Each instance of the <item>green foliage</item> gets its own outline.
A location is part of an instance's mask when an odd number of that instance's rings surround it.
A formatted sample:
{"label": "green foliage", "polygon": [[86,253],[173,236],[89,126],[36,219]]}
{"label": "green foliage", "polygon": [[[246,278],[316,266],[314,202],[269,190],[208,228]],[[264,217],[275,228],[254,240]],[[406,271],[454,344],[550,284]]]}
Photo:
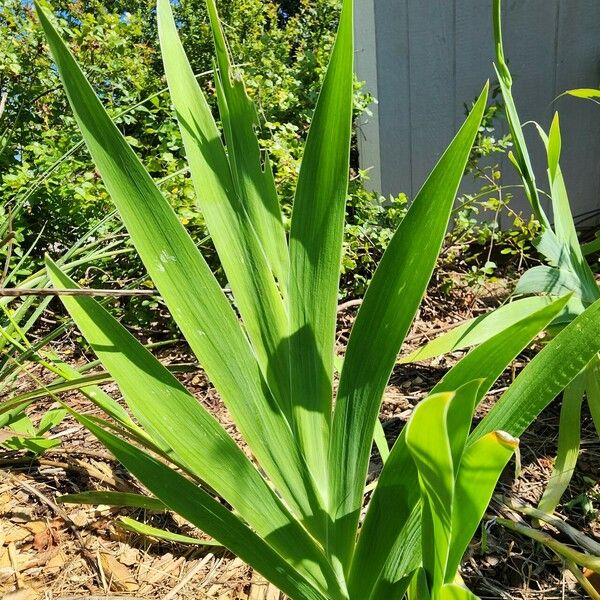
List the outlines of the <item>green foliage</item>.
{"label": "green foliage", "polygon": [[[559,339],[589,308],[598,305],[600,290],[592,270],[586,259],[586,248],[580,244],[570,208],[567,191],[560,165],[562,147],[559,117],[555,115],[548,133],[536,124],[538,131],[547,151],[548,196],[552,201],[553,226],[539,202],[540,190],[537,185],[512,92],[512,77],[505,62],[501,28],[501,1],[494,0],[494,27],[499,81],[507,109],[507,117],[514,141],[514,154],[511,159],[520,176],[533,212],[541,226],[539,234],[533,243],[546,264],[529,269],[521,277],[514,291],[515,295],[538,295],[533,297],[518,300],[489,314],[461,325],[408,356],[405,361],[428,358],[483,342],[511,325],[518,316],[540,302],[548,301],[559,296],[570,294],[569,302],[547,329]],[[587,361],[577,361],[572,378],[565,387],[561,410],[558,452],[553,473],[538,507],[549,515],[555,510],[573,475],[580,447],[580,416],[584,394],[596,428],[600,435],[600,412],[598,408],[600,372],[598,368],[600,357],[594,352]],[[497,403],[487,417],[492,424],[500,411],[512,411],[508,400]],[[573,94],[594,99],[595,95],[592,89]],[[524,423],[529,419],[523,414]]]}
{"label": "green foliage", "polygon": [[342,298],[353,298],[360,297],[364,294],[382,256],[408,209],[408,197],[402,193],[395,197],[386,199],[366,191],[360,183],[354,186],[355,190],[349,199],[347,207],[341,275],[340,294]]}
{"label": "green foliage", "polygon": [[[0,196],[5,209],[19,200],[39,174],[50,168],[72,145],[77,133],[73,118],[66,109],[66,99],[60,87],[57,73],[52,69],[48,55],[43,51],[44,39],[34,19],[31,4],[10,0],[3,4],[0,14],[0,57],[0,86],[8,99],[2,121],[6,124],[8,141],[1,156],[0,169]],[[109,12],[100,2],[72,3],[61,21],[61,30],[77,48],[89,75],[98,85],[100,92],[113,113],[145,96],[156,85],[149,60],[151,49],[143,40],[143,20],[140,14],[124,20],[116,13]],[[26,234],[25,247],[45,227],[42,246],[47,248],[49,244],[67,244],[77,238],[80,228],[88,226],[89,218],[103,216],[108,208],[107,197],[87,157],[80,152],[72,155],[55,170],[29,200],[25,210],[14,224],[16,229]],[[123,117],[121,124],[125,133],[130,123]]]}
{"label": "green foliage", "polygon": [[[12,222],[16,241],[11,254],[13,265],[40,233],[40,238],[21,270],[23,274],[38,270],[44,250],[63,250],[110,210],[106,191],[84,149],[72,145],[79,138],[73,119],[65,109],[65,98],[46,54],[40,51],[44,43],[27,4],[11,0],[0,11],[1,48],[6,59],[0,87],[8,99],[4,122],[12,124],[0,174],[0,217],[22,200],[25,207]],[[170,100],[165,91],[152,3],[145,0],[127,3],[103,0],[55,6],[61,32],[72,43],[78,59],[96,87],[111,116],[153,177],[165,179],[160,187],[224,284],[227,284],[195,198],[179,130],[170,118]],[[257,129],[260,147],[270,154],[287,230],[301,156],[332,43],[339,13],[339,2],[328,0],[286,2],[254,0],[222,0],[219,5],[233,59],[244,74],[249,96],[257,103],[259,114]],[[498,191],[487,181],[492,174],[496,188],[498,172],[481,166],[483,160],[509,147],[508,137],[496,139],[494,125],[503,107],[497,102],[488,107],[467,167],[484,184],[480,194],[459,199],[462,205],[449,239],[448,263],[460,256],[468,268],[468,282],[476,284],[488,277],[493,265],[487,255],[491,247],[522,257],[527,252],[530,226],[514,215],[515,227],[502,235],[497,225],[499,212],[506,212],[509,195]],[[363,294],[378,262],[402,216],[408,199],[402,194],[390,201],[365,190],[365,175],[359,171],[353,151],[348,202],[340,298],[357,297]],[[212,69],[212,43],[206,9],[202,0],[189,0],[175,5],[178,26],[194,72],[200,74]],[[145,275],[141,262],[131,258],[112,261],[109,268],[87,270],[80,283],[102,287],[129,282]],[[159,302],[137,298],[120,304],[123,316],[131,325],[173,328]],[[368,109],[371,98],[354,82],[354,115]],[[216,114],[216,94],[208,75],[198,79],[212,109]],[[97,235],[108,236],[114,233],[112,221]],[[26,32],[27,44],[21,44],[19,32]],[[481,247],[481,252],[465,253],[466,248]]]}
{"label": "green foliage", "polygon": [[[466,193],[457,199],[452,227],[447,237],[445,252],[441,262],[442,267],[453,271],[462,270],[462,283],[476,291],[487,281],[492,281],[498,267],[498,263],[518,271],[535,253],[532,242],[539,230],[539,223],[533,215],[527,218],[512,209],[511,204],[515,192],[520,186],[504,185],[499,165],[495,160],[498,154],[504,155],[512,146],[512,138],[510,133],[497,137],[498,121],[506,119],[506,110],[500,94],[500,86],[494,86],[491,96],[493,102],[487,109],[469,160],[467,170],[475,185],[480,187],[476,193]],[[455,279],[448,277],[442,281],[441,292],[449,293],[456,285]]]}
{"label": "green foliage", "polygon": [[9,450],[24,450],[35,455],[41,454],[45,451],[61,444],[61,440],[50,438],[44,435],[62,422],[67,413],[66,409],[58,408],[45,412],[36,428],[32,421],[24,412],[20,412],[16,415],[6,413],[0,417],[0,427],[8,427],[15,435],[4,434],[0,446]]}
{"label": "green foliage", "polygon": [[[517,436],[600,349],[596,331],[600,318],[600,303],[593,304],[558,335],[516,379],[493,412],[469,435],[472,412],[510,361],[563,309],[568,299],[560,299],[517,322],[516,331],[501,332],[458,363],[421,405],[391,451],[360,530],[369,458],[382,396],[396,358],[424,294],[444,238],[451,210],[486,104],[487,86],[408,210],[381,257],[350,336],[336,392],[334,387],[335,325],[350,155],[353,89],[352,0],[345,0],[337,36],[305,145],[287,234],[275,181],[255,135],[256,115],[238,71],[231,62],[213,0],[207,1],[218,66],[215,78],[223,137],[197,84],[180,42],[168,0],[158,0],[158,24],[167,76],[200,205],[235,301],[233,305],[180,220],[105,109],[53,25],[51,13],[37,9],[73,111],[96,166],[153,281],[190,346],[221,397],[254,457],[251,461],[202,404],[100,304],[87,295],[61,295],[65,307],[121,391],[128,410],[108,404],[97,388],[85,393],[113,419],[113,423],[71,411],[156,498],[242,558],[293,599],[344,600],[402,598],[418,570],[417,588],[436,598],[473,598],[456,580],[458,564],[516,442],[496,428]],[[47,269],[56,289],[76,286],[58,265],[48,258]],[[435,490],[443,482],[444,498]]]}
{"label": "green foliage", "polygon": [[[0,93],[6,93],[6,105],[0,126],[6,145],[0,157],[0,222],[13,209],[12,229],[16,240],[10,254],[13,266],[40,233],[40,240],[21,268],[22,275],[39,269],[44,250],[63,251],[110,210],[107,193],[85,150],[73,146],[79,136],[56,73],[43,49],[45,42],[28,3],[10,0],[0,10]],[[196,203],[192,182],[188,175],[180,131],[170,117],[170,100],[165,91],[152,3],[145,0],[125,3],[105,0],[54,5],[61,34],[69,40],[88,77],[94,84],[110,115],[153,176],[165,179],[162,190],[205,253],[215,271],[220,267]],[[223,0],[219,5],[224,22],[233,33],[228,39],[234,60],[241,65],[249,92],[260,108],[259,142],[270,153],[285,215],[289,217],[302,150],[331,47],[339,13],[339,3],[328,0],[292,2],[284,6],[274,0]],[[202,0],[191,0],[175,6],[177,22],[195,74],[212,70],[212,42],[206,8]],[[125,283],[145,274],[138,260],[115,260],[107,270],[91,269],[81,283],[104,286],[109,282]],[[137,299],[123,305],[125,317],[130,323],[146,325],[157,318],[157,303]],[[355,83],[354,111],[363,111],[370,100]],[[216,110],[215,90],[207,77],[199,77],[212,109]],[[364,192],[359,178],[354,187],[359,206]],[[108,222],[98,236],[112,235],[115,225]],[[8,254],[0,246],[0,260]],[[24,200],[23,210],[13,210]]]}

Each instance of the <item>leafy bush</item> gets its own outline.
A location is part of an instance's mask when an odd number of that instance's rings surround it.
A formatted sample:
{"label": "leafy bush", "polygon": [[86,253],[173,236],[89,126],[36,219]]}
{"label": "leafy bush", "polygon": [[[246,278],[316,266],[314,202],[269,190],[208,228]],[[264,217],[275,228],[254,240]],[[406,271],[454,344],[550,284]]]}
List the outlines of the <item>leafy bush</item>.
{"label": "leafy bush", "polygon": [[[92,156],[154,283],[227,407],[263,472],[259,471],[202,405],[98,303],[86,296],[62,296],[63,304],[123,393],[129,412],[107,411],[116,424],[73,412],[164,505],[178,512],[248,562],[292,598],[322,600],[402,597],[408,588],[411,598],[472,598],[456,574],[460,559],[485,509],[499,475],[517,442],[498,428],[516,436],[600,348],[595,330],[600,320],[600,303],[587,309],[534,359],[470,436],[469,431],[473,410],[509,362],[564,308],[565,298],[533,311],[512,328],[482,345],[455,366],[419,407],[389,455],[357,538],[368,464],[382,396],[398,352],[418,308],[441,247],[453,203],[486,103],[487,87],[406,214],[381,259],[351,332],[334,401],[335,327],[350,149],[352,110],[352,1],[345,0],[338,35],[302,157],[287,237],[274,179],[255,135],[256,114],[237,69],[231,64],[213,0],[207,1],[219,68],[215,80],[226,147],[181,46],[168,0],[158,0],[158,21],[166,72],[199,203],[235,298],[235,310],[189,235],[119,130],[115,127],[43,9],[38,12],[74,112]],[[75,283],[48,259],[48,271],[56,287],[72,287]],[[102,407],[106,394],[96,389],[87,396]]]}
{"label": "leafy bush", "polygon": [[[65,249],[109,211],[108,196],[86,152],[72,145],[78,135],[72,118],[65,109],[65,99],[46,55],[38,50],[43,42],[27,4],[11,0],[0,11],[1,47],[5,60],[0,70],[8,100],[5,122],[12,124],[0,174],[0,212],[23,200],[25,211],[14,222],[16,241],[13,257],[29,248],[38,234],[42,236],[21,270],[31,272],[40,268],[43,251]],[[72,41],[79,60],[97,87],[108,111],[153,176],[163,178],[161,188],[198,243],[214,270],[219,270],[219,262],[196,204],[193,186],[188,174],[180,132],[169,118],[170,100],[165,92],[152,13],[154,5],[146,0],[126,3],[98,0],[72,3],[57,11],[61,33]],[[243,72],[249,93],[259,106],[259,136],[261,147],[270,154],[286,221],[289,217],[302,151],[332,42],[340,4],[330,0],[284,2],[253,0],[222,0],[219,4],[230,34],[229,42],[233,58]],[[500,191],[497,168],[481,166],[482,160],[509,147],[509,138],[495,138],[494,125],[503,108],[497,101],[488,108],[466,168],[483,182],[479,195],[459,199],[461,205],[447,243],[452,249],[446,256],[451,264],[458,255],[471,273],[467,282],[476,283],[494,268],[489,255],[491,248],[522,258],[530,252],[529,235],[535,224],[523,222],[514,214],[515,226],[503,234],[497,227],[498,213],[506,210],[509,193]],[[364,176],[353,161],[348,203],[340,298],[354,298],[363,294],[377,264],[404,212],[405,195],[401,194],[391,202],[365,190]],[[212,68],[212,45],[204,1],[192,0],[175,5],[176,16],[195,73],[204,73]],[[114,261],[107,270],[91,269],[80,282],[105,287],[112,283],[131,281],[145,274],[140,261],[128,259]],[[137,299],[121,303],[124,318],[133,325],[147,326],[163,318],[157,302]],[[354,82],[354,115],[367,109],[372,99]],[[216,96],[209,76],[198,77],[211,107],[216,111]],[[21,44],[19,31],[26,32],[27,43]],[[110,225],[98,235],[111,236]]]}
{"label": "leafy bush", "polygon": [[[25,198],[24,210],[12,221],[18,247],[29,248],[39,233],[41,237],[26,266],[32,271],[38,267],[43,251],[65,249],[110,210],[107,194],[86,152],[72,146],[78,135],[75,124],[67,109],[56,71],[51,70],[48,56],[40,51],[44,40],[27,3],[10,0],[0,8],[0,91],[6,91],[7,101],[2,122],[7,124],[6,146],[0,158],[0,211],[6,211]],[[199,243],[207,235],[204,221],[196,206],[193,185],[185,172],[186,164],[179,130],[170,118],[170,99],[164,91],[156,28],[153,17],[154,5],[146,0],[125,3],[97,0],[69,3],[57,11],[59,30],[72,44],[83,67],[118,126],[153,176],[167,178],[161,188]],[[288,216],[303,145],[332,44],[340,5],[329,0],[289,3],[284,8],[276,1],[248,0],[219,2],[224,20],[235,33],[229,40],[236,63],[241,64],[250,93],[260,106],[261,126],[259,135],[262,147],[270,152],[285,211]],[[212,44],[206,9],[202,0],[178,3],[176,16],[186,44],[191,50],[190,60],[196,74],[212,69]],[[119,260],[105,276],[98,272],[97,284],[107,280],[128,280],[143,273],[141,265]],[[216,110],[216,98],[209,79],[199,78],[211,106]],[[369,101],[355,84],[355,111],[363,111]],[[208,258],[215,269],[218,263],[209,243],[204,241]],[[355,185],[357,195],[365,194],[358,180]]]}

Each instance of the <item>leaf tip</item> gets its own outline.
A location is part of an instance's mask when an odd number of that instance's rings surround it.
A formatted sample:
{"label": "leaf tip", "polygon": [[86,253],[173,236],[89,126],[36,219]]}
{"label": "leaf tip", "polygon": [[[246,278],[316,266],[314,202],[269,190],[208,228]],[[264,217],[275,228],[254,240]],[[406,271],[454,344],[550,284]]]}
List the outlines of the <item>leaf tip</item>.
{"label": "leaf tip", "polygon": [[520,442],[519,438],[514,437],[508,433],[504,431],[496,431],[492,433],[498,443],[506,447],[514,450],[518,447]]}

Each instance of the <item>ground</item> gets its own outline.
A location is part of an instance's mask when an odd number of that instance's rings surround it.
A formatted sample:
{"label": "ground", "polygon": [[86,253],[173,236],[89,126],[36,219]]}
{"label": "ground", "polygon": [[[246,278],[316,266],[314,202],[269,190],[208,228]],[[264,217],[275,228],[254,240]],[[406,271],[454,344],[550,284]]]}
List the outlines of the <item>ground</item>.
{"label": "ground", "polygon": [[[56,431],[64,443],[36,461],[19,453],[0,453],[1,478],[0,489],[0,593],[13,600],[106,597],[179,599],[194,598],[277,600],[281,594],[241,562],[223,549],[160,542],[125,531],[115,524],[116,517],[125,514],[172,531],[202,537],[199,533],[175,516],[128,509],[60,504],[55,500],[63,494],[93,489],[140,491],[139,486],[88,433],[69,418]],[[468,552],[462,568],[464,580],[483,599],[555,599],[587,597],[551,551],[496,524],[493,517],[508,514],[501,497],[535,505],[549,476],[556,445],[558,416],[557,405],[551,405],[521,440],[521,471],[516,478],[514,464],[507,468],[482,529],[486,536],[477,535]],[[460,355],[456,354],[424,365],[399,366],[394,371],[382,405],[381,419],[390,442],[394,440],[415,405]],[[584,415],[582,453],[572,486],[559,511],[569,522],[593,538],[600,533],[600,526],[595,519],[598,489],[596,482],[600,464],[599,441],[588,416]],[[426,297],[405,348],[415,347],[460,320],[501,302],[506,288],[497,284],[474,295],[460,287],[451,302],[434,294]],[[211,410],[237,440],[241,440],[222,403],[198,367],[180,376],[186,385]],[[479,418],[529,358],[524,355],[505,373],[480,410]],[[357,307],[349,306],[340,311],[338,342],[343,347]],[[172,363],[193,361],[181,344],[160,353],[163,360]],[[59,350],[76,361],[84,360],[68,337],[61,340]],[[369,478],[374,481],[382,463],[374,451]],[[91,409],[79,396],[71,394],[68,401],[77,408]],[[22,389],[32,384],[24,378],[19,383]],[[552,528],[547,530],[564,541]]]}

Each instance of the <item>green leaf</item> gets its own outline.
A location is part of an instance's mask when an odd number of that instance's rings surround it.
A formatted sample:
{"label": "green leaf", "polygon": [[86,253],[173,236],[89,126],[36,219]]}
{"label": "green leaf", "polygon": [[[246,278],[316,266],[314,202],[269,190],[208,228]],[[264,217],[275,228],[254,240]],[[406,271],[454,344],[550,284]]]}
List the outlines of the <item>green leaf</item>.
{"label": "green leaf", "polygon": [[579,454],[580,444],[581,414],[581,407],[583,400],[585,382],[583,374],[576,377],[565,389],[562,400],[559,425],[558,449],[553,471],[538,506],[539,510],[549,514],[553,513],[572,478]]}
{"label": "green leaf", "polygon": [[[476,428],[467,441],[467,448],[489,432],[504,431],[515,437],[519,437],[537,416],[578,374],[594,357],[600,350],[600,341],[596,334],[600,324],[600,301],[598,301],[561,331],[542,350],[520,374],[512,385]],[[391,492],[402,488],[407,496],[415,486],[416,478],[410,475],[409,466],[401,463],[401,447],[396,452],[396,445],[403,440],[402,434],[393,448],[370,503],[376,502],[377,510],[390,506],[385,519],[372,518],[373,525],[366,535],[371,513],[369,508],[359,543],[359,551],[364,538],[368,543],[364,544],[363,554],[368,556],[366,550],[372,554],[352,567],[357,579],[362,575],[364,584],[369,581],[372,568],[368,560],[375,561],[376,553],[389,552],[389,540],[395,538],[406,521],[407,509],[401,504],[399,526],[393,522],[397,520]],[[399,580],[407,573],[418,557],[418,549],[413,545],[398,544],[393,550],[401,553],[400,570],[392,571],[388,568],[385,576],[387,580]],[[484,348],[485,343],[469,355]],[[491,347],[486,350],[492,354]],[[362,574],[358,567],[363,567]]]}
{"label": "green leaf", "polygon": [[515,437],[519,437],[541,412],[578,374],[594,357],[600,350],[600,338],[597,334],[600,324],[600,299],[588,308],[561,331],[537,354],[493,407],[470,436],[470,444],[491,431],[503,430]]}
{"label": "green leaf", "polygon": [[[231,167],[209,106],[192,71],[179,38],[169,1],[159,0],[158,5],[158,27],[166,76],[186,151],[199,205],[229,282],[264,375],[284,412],[290,413],[288,321],[282,298],[271,270],[266,250],[277,253],[278,276],[283,278],[282,252],[287,252],[277,197],[269,193],[262,199],[263,186],[256,190],[252,184],[264,180],[259,161],[257,142],[248,113],[249,107],[241,81],[237,92],[231,91],[227,73],[221,72],[221,80],[232,96],[224,121],[236,132],[229,151]],[[275,240],[284,245],[281,250],[275,250]],[[248,148],[252,135],[256,149]],[[279,214],[279,226],[273,220],[273,214]],[[245,159],[236,160],[241,152]],[[272,200],[268,206],[263,205],[268,199]],[[233,104],[236,100],[245,106]],[[219,28],[218,22],[212,25]]]}
{"label": "green leaf", "polygon": [[[455,473],[461,463],[461,459],[466,441],[470,432],[473,415],[479,399],[483,394],[480,390],[485,379],[477,379],[464,384],[457,388],[453,398],[449,405],[446,419],[446,423],[453,464]],[[439,392],[445,391],[449,393],[450,389],[442,390],[440,389]]]}
{"label": "green leaf", "polygon": [[555,179],[557,172],[561,150],[561,137],[558,112],[556,112],[553,119],[550,130],[548,140],[547,149],[549,173],[551,183]]}
{"label": "green leaf", "polygon": [[545,229],[540,237],[534,240],[533,243],[535,247],[546,259],[550,265],[557,268],[562,266],[569,265],[569,256],[568,249],[558,238],[552,229]]}
{"label": "green leaf", "polygon": [[583,255],[577,236],[562,171],[557,167],[556,176],[552,182],[551,189],[556,232],[559,239],[570,250],[566,253],[569,259],[568,264],[580,282],[581,296],[584,301],[590,303],[600,298],[600,292],[593,273]]}
{"label": "green leaf", "polygon": [[449,406],[453,398],[451,393],[433,394],[418,404],[406,428],[406,445],[416,465],[423,499],[422,536],[423,562],[432,591],[443,584],[452,527],[452,512],[454,493],[454,468],[448,432],[447,417]]}
{"label": "green leaf", "polygon": [[550,224],[546,215],[541,206],[534,173],[524,136],[520,120],[512,94],[512,78],[505,59],[502,36],[501,0],[493,0],[493,16],[494,36],[496,55],[496,62],[495,69],[501,89],[505,107],[505,111],[510,129],[513,148],[509,155],[523,181],[527,197],[536,218],[546,228],[550,229]]}
{"label": "green leaf", "polygon": [[452,367],[434,387],[431,393],[456,390],[471,378],[484,380],[478,392],[479,401],[483,397],[506,368],[517,356],[520,352],[530,344],[538,334],[546,328],[564,308],[568,304],[570,296],[566,296],[557,300],[502,330],[473,350]]}
{"label": "green leaf", "polygon": [[461,585],[455,584],[447,584],[442,587],[440,591],[439,600],[479,600],[479,598],[471,592],[465,587]]}
{"label": "green leaf", "polygon": [[430,600],[431,597],[427,580],[426,574],[423,568],[419,567],[416,571],[412,579],[409,587],[407,591],[407,600]]}
{"label": "green leaf", "polygon": [[[2,403],[0,415],[0,427],[5,427],[17,420],[20,419],[23,412],[32,402],[19,402],[21,401],[13,402],[11,401],[10,403],[6,402]],[[8,406],[4,406],[5,404],[9,404]]]}
{"label": "green leaf", "polygon": [[380,421],[377,419],[374,432],[374,441],[383,463],[385,464],[389,456],[390,452],[388,444],[383,427]]}
{"label": "green leaf", "polygon": [[[132,412],[152,434],[165,442],[179,460],[233,506],[248,523],[280,552],[291,555],[302,551],[307,567],[317,569],[324,557],[308,534],[292,516],[249,460],[215,419],[158,360],[97,302],[89,296],[60,296],[63,304],[94,351],[118,384],[125,400]],[[55,286],[71,287],[75,283],[48,260],[48,271]]]}
{"label": "green leaf", "polygon": [[187,544],[202,546],[221,546],[221,544],[211,539],[200,539],[180,534],[178,534],[142,523],[129,517],[123,516],[115,520],[116,525],[128,531],[147,537],[151,537],[166,541]]}
{"label": "green leaf", "polygon": [[[565,183],[558,161],[560,153],[560,131],[558,113],[556,113],[551,128],[549,137],[547,136],[540,126],[536,124],[539,134],[546,147],[548,159],[548,171],[554,218],[556,245],[560,247],[560,258],[553,260],[554,264],[562,270],[573,272],[575,278],[579,280],[580,295],[585,301],[590,303],[600,297],[600,293],[593,274],[589,266],[583,257],[571,211]],[[551,231],[546,231],[543,237],[552,237]]]}
{"label": "green leaf", "polygon": [[195,244],[185,230],[174,212],[107,114],[75,61],[51,23],[49,16],[38,6],[38,14],[80,129],[95,163],[147,270],[193,351],[231,413],[238,427],[263,467],[289,501],[301,508],[303,514],[311,513],[305,490],[310,489],[309,478],[285,417],[267,390],[253,351],[232,308]]}
{"label": "green leaf", "polygon": [[11,421],[9,426],[14,432],[26,434],[33,437],[36,433],[35,428],[30,418],[24,413],[18,415],[13,419]]}
{"label": "green leaf", "polygon": [[40,422],[36,433],[39,437],[62,422],[66,414],[65,410],[61,408],[47,411],[43,416]]}
{"label": "green leaf", "polygon": [[56,359],[54,361],[55,365],[59,367],[61,374],[67,381],[61,385],[60,383],[48,386],[45,390],[39,390],[43,393],[50,392],[55,394],[61,391],[67,391],[71,389],[76,389],[86,396],[93,403],[118,422],[128,426],[133,426],[135,425],[128,413],[117,401],[112,398],[97,385],[80,385],[88,381],[94,381],[95,376],[93,375],[88,378],[82,377],[79,371],[60,360]]}
{"label": "green leaf", "polygon": [[456,478],[452,510],[451,539],[445,576],[445,583],[451,583],[455,579],[460,562],[488,506],[499,477],[518,445],[518,440],[502,432],[492,432],[474,442],[462,455]]}
{"label": "green leaf", "polygon": [[294,199],[290,236],[290,259],[289,308],[291,332],[292,398],[295,424],[302,449],[323,497],[327,503],[329,485],[327,459],[331,422],[337,305],[348,177],[353,95],[353,33],[352,0],[344,0],[336,41],[312,121],[305,148]]}
{"label": "green leaf", "polygon": [[582,253],[586,256],[600,251],[600,237],[597,237],[595,240],[582,245]]}
{"label": "green leaf", "polygon": [[[391,598],[402,598],[410,584],[414,571],[421,567],[421,548],[422,544],[421,527],[421,505],[417,504],[413,510],[395,541],[390,553],[386,556],[383,562],[383,567],[379,566],[380,574],[373,587],[365,587],[365,595],[351,595],[352,598],[369,598],[369,600],[387,600]],[[417,489],[418,495],[418,483],[415,469],[415,479],[412,487]],[[359,579],[358,571],[353,571]],[[409,456],[410,463],[414,465],[413,461]]]}
{"label": "green leaf", "polygon": [[207,4],[219,69],[217,81],[218,98],[227,144],[228,155],[231,166],[231,173],[238,193],[247,212],[248,217],[258,236],[273,272],[284,292],[289,274],[289,259],[287,243],[271,165],[268,156],[261,160],[261,150],[255,132],[260,123],[256,108],[246,92],[241,72],[232,66],[214,1],[207,0]]}
{"label": "green leaf", "polygon": [[341,375],[334,416],[332,444],[329,459],[329,467],[332,479],[331,512],[332,519],[330,539],[334,547],[332,551],[347,569],[351,559],[374,429],[383,393],[402,343],[411,324],[432,273],[444,236],[453,202],[486,104],[487,84],[471,113],[421,189],[390,243],[375,273],[353,327],[347,348]]}
{"label": "green leaf", "polygon": [[527,270],[520,278],[514,291],[515,294],[543,293],[548,295],[561,296],[574,291],[579,298],[583,298],[585,294],[585,290],[581,287],[581,282],[571,270],[562,269],[541,265]]}
{"label": "green leaf", "polygon": [[578,89],[573,89],[565,91],[562,95],[567,94],[575,97],[587,99],[600,98],[600,90],[592,88],[576,88]]}
{"label": "green leaf", "polygon": [[56,498],[57,503],[102,505],[124,507],[137,508],[161,512],[166,510],[167,508],[163,502],[157,499],[139,494],[122,492],[106,491],[88,491],[79,493],[61,495]]}
{"label": "green leaf", "polygon": [[521,299],[513,301],[490,312],[464,322],[446,333],[442,334],[398,361],[401,364],[426,360],[440,356],[444,354],[481,344],[503,330],[522,320],[542,308],[552,303],[552,299],[541,296]]}
{"label": "green leaf", "polygon": [[590,362],[585,369],[585,381],[587,400],[590,411],[597,432],[600,437],[600,355],[596,355]]}

